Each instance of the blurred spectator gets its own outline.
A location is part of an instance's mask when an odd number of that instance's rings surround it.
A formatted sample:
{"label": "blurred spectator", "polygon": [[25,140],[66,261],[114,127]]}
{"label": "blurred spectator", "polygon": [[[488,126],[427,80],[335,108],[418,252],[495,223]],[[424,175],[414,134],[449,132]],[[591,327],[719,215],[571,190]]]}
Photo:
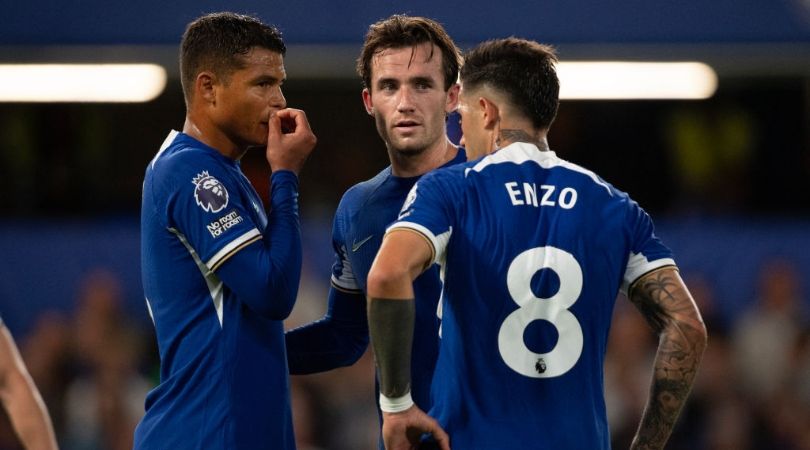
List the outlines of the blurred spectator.
{"label": "blurred spectator", "polygon": [[[810,450],[810,332],[801,310],[810,306],[802,288],[802,279],[793,260],[773,259],[762,263],[755,300],[747,311],[741,308],[737,315],[722,316],[717,306],[737,301],[742,306],[747,299],[731,299],[716,278],[700,272],[688,271],[683,274],[708,326],[710,339],[693,391],[670,440],[667,450]],[[153,332],[134,328],[123,311],[121,287],[117,276],[104,269],[87,273],[76,293],[65,292],[65,300],[75,299],[75,310],[68,316],[49,310],[39,314],[27,335],[16,336],[22,356],[47,405],[63,450],[131,448],[132,427],[142,413],[148,383],[139,368],[155,347],[142,341]],[[298,446],[301,450],[362,450],[376,448],[378,418],[373,407],[374,371],[369,352],[356,365],[324,374],[292,377],[293,408]],[[648,375],[655,349],[654,335],[639,313],[622,297],[616,303],[605,367],[605,393],[614,448],[626,448],[637,424],[649,385],[644,373]],[[323,298],[326,287],[318,283],[323,277],[310,266],[304,271],[296,309],[286,325],[290,327],[321,317],[324,311]],[[0,450],[20,450],[19,444],[5,417],[0,412]]]}
{"label": "blurred spectator", "polygon": [[777,258],[765,262],[760,271],[756,302],[736,322],[732,336],[731,355],[734,363],[733,372],[736,376],[734,382],[739,385],[745,394],[749,409],[753,412],[755,419],[756,445],[752,448],[797,450],[810,449],[810,434],[807,426],[810,421],[810,406],[801,395],[809,375],[805,360],[807,353],[804,336],[807,332],[807,324],[802,314],[803,296],[797,269],[792,261]]}
{"label": "blurred spectator", "polygon": [[320,401],[323,397],[323,393],[317,384],[303,377],[296,377],[291,380],[291,397],[293,416],[293,425],[296,438],[296,450],[324,450],[322,444],[328,434],[325,431],[322,424],[326,418],[324,402]]}
{"label": "blurred spectator", "polygon": [[55,311],[45,311],[37,319],[31,331],[21,342],[21,352],[31,375],[38,387],[52,418],[57,437],[59,441],[64,432],[64,397],[67,386],[71,378],[72,363],[71,330],[66,318],[61,314]]}
{"label": "blurred spectator", "polygon": [[792,353],[798,341],[803,324],[800,307],[803,301],[796,269],[789,260],[775,259],[764,263],[760,272],[758,289],[756,301],[752,308],[744,312],[735,325],[732,338],[732,349],[736,373],[743,388],[759,406],[763,406],[787,383]]}
{"label": "blurred spectator", "polygon": [[34,384],[22,359],[14,339],[0,317],[0,407],[7,415],[20,441],[28,450],[56,450],[56,440],[49,414],[35,384]]}
{"label": "blurred spectator", "polygon": [[720,312],[716,297],[717,293],[714,284],[708,275],[700,272],[691,272],[682,274],[697,305],[708,331],[711,336],[726,336],[729,332],[729,325],[726,318]]}
{"label": "blurred spectator", "polygon": [[74,326],[74,340],[77,375],[67,388],[65,403],[65,449],[70,450],[118,450],[131,449],[134,428],[142,415],[145,396],[150,388],[150,383],[137,371],[143,350],[142,338],[125,319],[121,310],[121,293],[118,279],[109,272],[101,270],[87,274],[80,289]]}
{"label": "blurred spectator", "polygon": [[810,450],[810,389],[810,331],[806,327],[789,352],[789,360],[786,368],[785,381],[779,388],[778,392],[770,398],[765,409],[764,418],[773,435],[773,441],[779,444],[779,448],[803,450]]}
{"label": "blurred spectator", "polygon": [[629,448],[641,417],[650,386],[650,371],[655,357],[656,349],[655,335],[643,317],[624,296],[620,295],[616,302],[605,362],[605,398],[613,448]]}
{"label": "blurred spectator", "polygon": [[759,449],[755,424],[756,419],[745,396],[745,392],[737,382],[730,351],[728,338],[721,334],[712,335],[710,330],[710,337],[708,346],[690,398],[692,399],[685,409],[682,422],[673,434],[672,449],[740,450]]}
{"label": "blurred spectator", "polygon": [[[371,352],[367,351],[354,365],[323,373],[308,375],[296,375],[291,377],[292,407],[296,440],[299,450],[342,450],[373,449],[377,447],[379,425],[374,396],[374,368]],[[322,284],[323,274],[313,273],[312,268],[305,264],[302,273],[302,280],[294,310],[285,323],[285,328],[290,329],[320,318],[325,312],[326,286]]]}
{"label": "blurred spectator", "polygon": [[375,405],[376,400],[374,387],[375,373],[371,349],[367,349],[363,356],[351,366],[334,370],[321,374],[309,376],[320,380],[324,391],[329,393],[328,406],[328,427],[329,437],[327,449],[334,450],[375,449],[379,434],[380,424]]}

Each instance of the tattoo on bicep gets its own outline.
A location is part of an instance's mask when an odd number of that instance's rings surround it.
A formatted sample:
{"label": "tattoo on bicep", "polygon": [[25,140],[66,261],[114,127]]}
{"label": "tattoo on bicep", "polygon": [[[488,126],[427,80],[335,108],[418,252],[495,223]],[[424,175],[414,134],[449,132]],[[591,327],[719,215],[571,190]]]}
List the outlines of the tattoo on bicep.
{"label": "tattoo on bicep", "polygon": [[661,272],[650,275],[639,281],[639,284],[632,290],[630,298],[656,333],[660,333],[665,325],[662,302],[666,301],[673,302],[672,293],[675,287],[673,280],[666,276]]}
{"label": "tattoo on bicep", "polygon": [[689,317],[694,309],[694,305],[688,293],[672,271],[662,270],[651,274],[645,277],[632,289],[630,299],[657,333],[661,332],[668,322],[677,318]]}

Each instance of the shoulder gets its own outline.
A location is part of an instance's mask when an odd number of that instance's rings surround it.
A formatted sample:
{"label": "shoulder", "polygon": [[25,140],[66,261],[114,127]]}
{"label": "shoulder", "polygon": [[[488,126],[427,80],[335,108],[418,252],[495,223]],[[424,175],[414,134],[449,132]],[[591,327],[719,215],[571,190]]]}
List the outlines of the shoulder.
{"label": "shoulder", "polygon": [[182,142],[176,142],[151,162],[149,169],[152,173],[152,180],[155,185],[166,189],[183,188],[193,188],[204,181],[209,185],[230,185],[231,176],[228,174],[231,170],[213,150]]}
{"label": "shoulder", "polygon": [[469,167],[469,163],[462,163],[451,166],[436,169],[422,176],[414,185],[408,194],[402,209],[404,212],[419,199],[427,201],[423,199],[433,199],[429,202],[436,202],[443,203],[452,202],[462,196],[469,182],[465,175]]}
{"label": "shoulder", "polygon": [[362,208],[371,196],[380,189],[391,176],[391,168],[388,166],[372,178],[356,184],[351,187],[343,194],[338,207],[338,213],[347,213]]}
{"label": "shoulder", "polygon": [[463,162],[448,166],[441,167],[430,172],[421,177],[417,183],[421,185],[434,184],[446,184],[463,182],[468,172],[474,165],[475,161]]}
{"label": "shoulder", "polygon": [[558,162],[557,167],[568,172],[571,177],[578,177],[582,180],[583,184],[590,185],[598,190],[603,190],[612,197],[616,197],[617,200],[628,199],[628,195],[624,192],[620,190],[591,170],[572,162],[557,157]]}
{"label": "shoulder", "polygon": [[211,152],[205,149],[184,143],[177,143],[172,145],[150,163],[150,167],[156,177],[163,178],[183,178],[190,174],[193,176],[203,170],[207,170],[220,169],[221,164]]}

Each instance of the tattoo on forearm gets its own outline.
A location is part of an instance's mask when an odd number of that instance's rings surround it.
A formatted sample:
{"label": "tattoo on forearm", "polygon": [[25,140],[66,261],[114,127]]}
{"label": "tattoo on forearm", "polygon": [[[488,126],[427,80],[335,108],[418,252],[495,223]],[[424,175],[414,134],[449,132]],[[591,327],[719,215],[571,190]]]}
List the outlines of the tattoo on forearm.
{"label": "tattoo on forearm", "polygon": [[631,292],[631,299],[660,337],[649,401],[645,409],[640,426],[632,447],[636,449],[658,449],[663,447],[669,436],[692,386],[706,343],[705,328],[692,300],[679,278],[674,270],[662,270],[645,277]]}

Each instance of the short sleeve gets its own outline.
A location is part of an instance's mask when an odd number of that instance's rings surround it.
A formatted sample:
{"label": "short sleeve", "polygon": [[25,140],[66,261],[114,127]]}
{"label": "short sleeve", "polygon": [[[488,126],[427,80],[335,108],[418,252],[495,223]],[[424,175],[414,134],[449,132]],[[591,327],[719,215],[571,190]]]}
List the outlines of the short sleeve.
{"label": "short sleeve", "polygon": [[623,279],[621,290],[626,294],[629,286],[645,274],[662,267],[676,265],[671,250],[663,244],[661,240],[656,236],[652,219],[637,203],[630,201],[627,217],[631,240],[630,245],[631,250],[629,256]]}
{"label": "short sleeve", "polygon": [[397,229],[407,229],[419,233],[428,241],[434,252],[434,257],[432,263],[441,263],[444,259],[445,252],[452,233],[455,216],[455,207],[459,202],[450,201],[454,194],[460,192],[460,183],[464,180],[457,176],[455,168],[437,170],[424,176],[413,186],[404,203],[397,220],[387,228],[387,232]]}
{"label": "short sleeve", "polygon": [[247,188],[241,185],[238,169],[229,167],[214,157],[200,152],[189,151],[174,155],[162,168],[163,174],[161,188],[168,200],[165,206],[169,228],[210,270],[214,270],[230,256],[248,244],[262,238],[262,234],[254,220],[250,208],[258,209],[259,205],[243,204],[251,197],[241,192]]}

